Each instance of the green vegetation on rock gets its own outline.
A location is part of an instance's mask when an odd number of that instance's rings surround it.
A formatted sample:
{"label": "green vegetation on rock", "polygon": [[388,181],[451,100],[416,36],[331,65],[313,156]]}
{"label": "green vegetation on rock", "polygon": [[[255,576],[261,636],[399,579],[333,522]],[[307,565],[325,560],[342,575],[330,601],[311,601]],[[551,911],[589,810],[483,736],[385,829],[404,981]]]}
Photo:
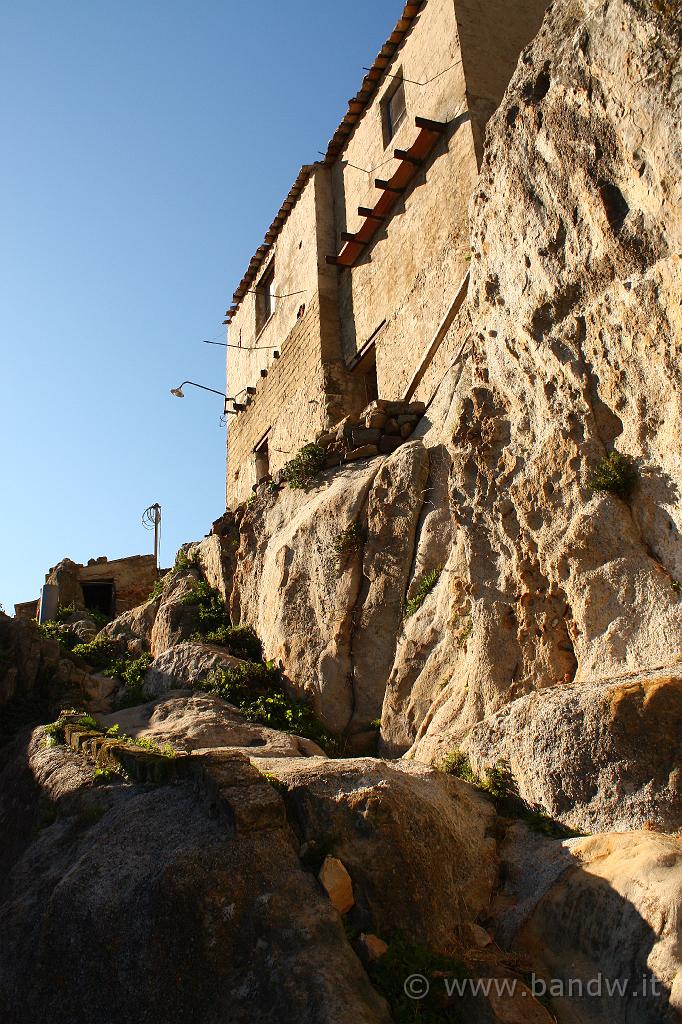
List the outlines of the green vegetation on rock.
{"label": "green vegetation on rock", "polygon": [[326,449],[313,443],[309,443],[302,447],[293,459],[286,463],[281,472],[281,479],[287,482],[292,489],[303,489],[317,477],[324,467],[327,456]]}
{"label": "green vegetation on rock", "polygon": [[624,500],[629,498],[638,480],[637,469],[631,460],[617,451],[613,451],[599,462],[590,476],[589,483],[591,491],[595,492],[610,493]]}
{"label": "green vegetation on rock", "polygon": [[421,578],[418,585],[411,598],[406,601],[404,617],[408,618],[414,614],[423,604],[426,598],[436,585],[440,577],[444,567],[441,565],[435,568]]}

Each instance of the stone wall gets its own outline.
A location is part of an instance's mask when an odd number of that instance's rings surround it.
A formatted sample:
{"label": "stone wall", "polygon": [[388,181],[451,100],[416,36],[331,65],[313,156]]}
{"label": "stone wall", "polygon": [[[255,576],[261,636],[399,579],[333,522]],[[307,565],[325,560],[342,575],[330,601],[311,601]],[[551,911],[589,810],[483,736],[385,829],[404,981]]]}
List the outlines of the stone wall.
{"label": "stone wall", "polygon": [[[366,361],[358,365],[358,356],[374,340],[378,396],[388,400],[400,400],[467,274],[469,251],[468,204],[477,182],[485,123],[501,98],[519,54],[540,24],[546,0],[519,0],[510,6],[497,0],[482,14],[471,0],[427,0],[380,78],[378,87],[338,155],[304,169],[282,209],[286,212],[257,254],[230,317],[229,342],[243,350],[228,349],[227,393],[243,403],[245,387],[258,388],[248,407],[228,422],[227,507],[248,499],[264,468],[254,450],[268,434],[269,472],[276,472],[302,445],[346,415],[356,415],[377,394]],[[389,179],[400,164],[393,151],[410,149],[419,132],[414,120],[418,115],[448,126],[373,240],[352,268],[339,268],[326,262],[343,247],[342,232],[355,232],[361,223],[358,207],[373,207],[379,195],[375,179]],[[426,400],[449,365],[467,328],[461,317],[414,396]],[[384,125],[386,97],[393,89],[398,75],[403,77],[407,114],[391,139]],[[274,265],[274,310],[265,326],[259,322],[259,283]],[[270,345],[282,354],[277,363]]]}
{"label": "stone wall", "polygon": [[[63,606],[74,604],[78,607],[84,607],[82,584],[93,583],[112,583],[114,590],[114,614],[118,615],[138,606],[146,601],[158,577],[154,555],[136,555],[109,561],[105,556],[89,560],[87,565],[78,564],[67,558],[62,560],[46,574],[45,582],[58,586],[58,605]],[[35,616],[39,602],[27,602],[15,606],[16,615],[27,618],[28,610],[33,606]]]}
{"label": "stone wall", "polygon": [[339,359],[323,359],[324,316],[320,310],[320,299],[315,295],[311,304],[285,341],[280,358],[272,362],[265,377],[258,376],[257,393],[244,410],[228,419],[227,503],[232,506],[249,498],[257,481],[255,448],[267,434],[270,473],[274,475],[306,443],[312,441],[317,434],[343,417],[346,411],[363,403],[354,397],[352,379]]}
{"label": "stone wall", "polygon": [[[372,207],[379,196],[374,179],[389,179],[399,165],[393,154],[396,148],[408,150],[417,137],[416,115],[449,124],[449,130],[437,145],[390,216],[352,269],[339,269],[340,311],[344,355],[348,361],[375,335],[376,341],[378,387],[381,398],[399,399],[467,271],[469,247],[467,207],[478,173],[452,0],[430,0],[386,71],[386,77],[333,168],[338,252],[342,244],[340,231],[356,231],[361,222],[357,207]],[[393,138],[385,143],[382,116],[386,94],[399,74],[403,74],[407,115]],[[427,85],[413,84],[434,79]]]}

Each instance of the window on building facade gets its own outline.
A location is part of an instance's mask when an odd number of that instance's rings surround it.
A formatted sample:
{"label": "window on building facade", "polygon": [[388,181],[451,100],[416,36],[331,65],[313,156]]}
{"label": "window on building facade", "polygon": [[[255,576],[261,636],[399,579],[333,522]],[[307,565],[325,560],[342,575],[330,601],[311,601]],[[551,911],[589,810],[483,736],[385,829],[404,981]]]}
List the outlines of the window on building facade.
{"label": "window on building facade", "polygon": [[256,288],[256,333],[259,334],[274,312],[274,272],[275,274],[274,262],[272,262],[262,276]]}
{"label": "window on building facade", "polygon": [[384,141],[386,146],[395,135],[406,116],[406,105],[404,83],[402,77],[396,78],[383,103]]}
{"label": "window on building facade", "polygon": [[255,463],[255,483],[257,484],[270,476],[269,460],[268,433],[266,435],[258,444],[254,449]]}

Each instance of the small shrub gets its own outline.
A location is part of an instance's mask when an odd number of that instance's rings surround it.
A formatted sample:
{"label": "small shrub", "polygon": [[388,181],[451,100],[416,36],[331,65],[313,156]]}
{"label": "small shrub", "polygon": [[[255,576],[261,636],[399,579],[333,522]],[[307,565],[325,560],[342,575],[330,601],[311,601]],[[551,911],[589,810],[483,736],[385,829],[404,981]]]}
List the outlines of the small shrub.
{"label": "small shrub", "polygon": [[91,666],[99,669],[104,668],[116,660],[120,652],[118,643],[105,636],[98,634],[90,642],[76,644],[72,650],[73,654],[84,659]]}
{"label": "small shrub", "polygon": [[162,594],[164,587],[164,583],[168,575],[159,577],[155,582],[147,598],[147,602],[154,600]]}
{"label": "small shrub", "polygon": [[57,640],[62,648],[68,652],[72,652],[75,646],[80,643],[79,639],[75,633],[67,627],[59,624],[56,620],[50,620],[42,624],[38,624],[37,628],[45,638]]}
{"label": "small shrub", "polygon": [[209,633],[217,630],[226,625],[227,615],[224,600],[216,589],[210,587],[208,583],[202,580],[196,582],[190,591],[180,599],[180,604],[187,606],[196,606],[198,610],[199,626],[198,636],[201,640]]}
{"label": "small shrub", "polygon": [[196,551],[189,555],[181,549],[177,553],[174,566],[172,570],[173,573],[177,573],[189,570],[191,568],[197,568],[199,565],[199,559]]}
{"label": "small shrub", "polygon": [[519,800],[518,790],[508,761],[501,759],[486,769],[481,785],[496,801],[502,802]]}
{"label": "small shrub", "polygon": [[457,747],[447,754],[441,763],[436,767],[440,771],[452,775],[472,784],[478,784],[479,781],[472,768],[468,756]]}
{"label": "small shrub", "polygon": [[142,689],[146,673],[153,660],[151,653],[145,653],[136,658],[117,658],[102,670],[102,674],[109,677],[116,677],[121,679],[125,687],[125,691],[117,703],[119,707],[133,706],[144,701]]}
{"label": "small shrub", "polygon": [[205,633],[198,632],[193,635],[191,639],[226,647],[233,656],[250,661],[260,661],[262,657],[262,644],[254,632],[248,627],[222,625]]}
{"label": "small shrub", "polygon": [[[425,945],[397,934],[392,940],[385,955],[378,960],[368,965],[368,973],[373,985],[386,999],[390,1006],[392,1018],[396,1024],[444,1024],[464,1019],[455,1014],[454,1007],[449,1004],[444,978],[462,980],[468,976],[464,965],[450,957],[435,953]],[[405,990],[406,980],[415,975],[422,975],[430,985],[428,993],[416,999],[408,996]]]}
{"label": "small shrub", "polygon": [[73,602],[67,605],[61,605],[59,606],[55,615],[54,621],[60,624],[64,624],[69,617],[76,611],[76,607]]}
{"label": "small shrub", "polygon": [[593,471],[589,480],[589,485],[592,492],[610,493],[624,500],[629,498],[637,482],[638,476],[634,463],[629,458],[614,450],[600,462]]}
{"label": "small shrub", "polygon": [[443,566],[438,566],[422,577],[412,597],[406,603],[404,617],[407,618],[414,614],[423,604],[429,593],[433,590],[437,583],[443,570]]}
{"label": "small shrub", "polygon": [[362,548],[363,540],[362,530],[359,523],[355,522],[342,531],[337,534],[333,542],[333,546],[337,559],[337,563],[340,568],[348,557]]}
{"label": "small shrub", "polygon": [[369,729],[380,730],[381,728],[381,718],[376,718],[369,723]]}
{"label": "small shrub", "polygon": [[321,472],[324,467],[327,456],[327,449],[310,442],[300,449],[296,456],[283,467],[280,478],[288,483],[292,489],[303,489]]}
{"label": "small shrub", "polygon": [[204,680],[196,684],[197,688],[216,694],[235,706],[247,720],[278,730],[299,735],[313,740],[329,753],[336,748],[336,741],[323,727],[316,717],[310,705],[291,698],[286,694],[279,671],[270,663],[245,661],[229,669],[217,669],[207,675]]}
{"label": "small shrub", "polygon": [[[67,716],[78,712],[70,711],[65,711],[57,720],[44,726],[44,735],[46,738],[45,746],[52,746],[65,743],[65,736],[64,729],[67,722]],[[95,719],[91,716],[87,714],[82,714],[73,724],[89,730],[95,730],[99,728]]]}

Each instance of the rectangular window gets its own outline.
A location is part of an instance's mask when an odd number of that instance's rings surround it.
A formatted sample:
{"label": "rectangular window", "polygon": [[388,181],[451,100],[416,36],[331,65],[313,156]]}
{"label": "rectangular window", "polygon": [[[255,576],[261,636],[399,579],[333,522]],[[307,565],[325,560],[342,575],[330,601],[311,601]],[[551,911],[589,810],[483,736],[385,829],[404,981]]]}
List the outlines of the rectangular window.
{"label": "rectangular window", "polygon": [[406,105],[404,83],[402,77],[395,79],[395,83],[391,88],[386,97],[383,104],[384,118],[384,142],[386,146],[395,135],[406,116]]}
{"label": "rectangular window", "polygon": [[256,288],[256,333],[259,334],[274,312],[274,273],[275,271],[274,262],[272,262],[262,276]]}
{"label": "rectangular window", "polygon": [[258,484],[264,479],[268,479],[270,475],[269,462],[268,431],[261,441],[254,447],[255,479],[255,483]]}

